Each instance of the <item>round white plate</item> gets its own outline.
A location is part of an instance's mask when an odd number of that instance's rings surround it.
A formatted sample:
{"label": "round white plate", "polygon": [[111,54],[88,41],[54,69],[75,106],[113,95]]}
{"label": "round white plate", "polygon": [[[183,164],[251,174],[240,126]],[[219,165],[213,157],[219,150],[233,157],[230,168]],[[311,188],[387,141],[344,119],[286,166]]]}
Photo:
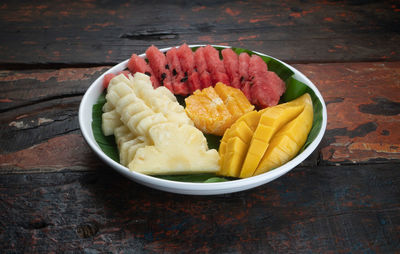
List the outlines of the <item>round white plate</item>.
{"label": "round white plate", "polygon": [[[104,153],[96,142],[94,138],[91,125],[92,123],[92,108],[103,91],[103,76],[109,73],[116,73],[126,69],[129,59],[122,62],[111,68],[92,83],[84,95],[79,108],[79,122],[82,134],[92,150],[106,163],[121,174],[134,181],[143,185],[160,190],[174,193],[196,195],[210,195],[230,193],[241,191],[253,188],[269,182],[283,175],[295,167],[303,161],[316,149],[322,138],[325,132],[327,121],[327,117],[326,106],[322,96],[315,85],[303,74],[291,66],[275,58],[289,68],[295,73],[294,78],[302,82],[312,89],[322,104],[322,114],[323,120],[321,128],[315,140],[302,152],[290,161],[279,167],[263,174],[243,179],[224,182],[208,183],[201,183],[181,182],[162,179],[135,172],[131,172],[127,168],[113,160]],[[273,57],[258,52],[254,52],[258,54],[273,58]],[[188,45],[191,47],[206,46],[204,45]],[[159,50],[164,52],[171,48],[165,48]],[[217,45],[211,45],[217,47],[229,47]],[[145,57],[144,53],[139,57]]]}

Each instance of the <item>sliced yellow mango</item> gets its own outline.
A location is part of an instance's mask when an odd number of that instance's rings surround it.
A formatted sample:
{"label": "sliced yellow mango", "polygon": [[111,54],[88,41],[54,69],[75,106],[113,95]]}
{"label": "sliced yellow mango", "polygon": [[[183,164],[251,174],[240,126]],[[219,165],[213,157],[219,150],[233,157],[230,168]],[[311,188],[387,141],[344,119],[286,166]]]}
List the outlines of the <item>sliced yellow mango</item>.
{"label": "sliced yellow mango", "polygon": [[305,143],[312,126],[313,118],[313,107],[311,98],[308,94],[303,95],[305,105],[303,111],[294,119],[287,124],[280,130],[277,132],[271,140],[269,147],[266,152],[255,172],[254,175],[258,175],[280,166],[293,158],[298,153],[300,149]]}
{"label": "sliced yellow mango", "polygon": [[252,176],[257,168],[266,151],[269,146],[270,141],[274,134],[283,126],[298,116],[303,110],[308,96],[303,95],[295,100],[282,104],[264,109],[261,113],[260,119],[249,146],[248,151],[241,170],[240,178],[244,178]]}
{"label": "sliced yellow mango", "polygon": [[[245,114],[238,119],[231,127],[227,129],[221,141],[219,149],[220,159],[220,164],[221,168],[219,174],[227,176],[238,177],[240,172],[241,167],[246,154],[247,154],[247,150],[254,132],[258,124],[260,116],[259,112],[255,111],[252,111]],[[227,151],[227,147],[230,147],[229,142],[240,142],[238,141],[232,141],[237,137],[243,142],[244,146],[240,149],[236,149]],[[229,165],[235,164],[236,162],[240,162],[239,169],[235,168],[231,168]]]}
{"label": "sliced yellow mango", "polygon": [[224,156],[225,157],[224,164],[223,166],[226,170],[225,176],[237,177],[239,175],[243,161],[245,155],[247,150],[247,144],[242,141],[239,137],[234,137],[230,138],[227,144],[227,150]]}

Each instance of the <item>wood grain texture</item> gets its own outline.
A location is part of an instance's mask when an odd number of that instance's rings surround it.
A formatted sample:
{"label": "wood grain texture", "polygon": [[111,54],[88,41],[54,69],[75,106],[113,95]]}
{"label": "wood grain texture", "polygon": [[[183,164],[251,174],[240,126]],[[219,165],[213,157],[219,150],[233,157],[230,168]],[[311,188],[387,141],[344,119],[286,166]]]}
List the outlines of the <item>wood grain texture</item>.
{"label": "wood grain texture", "polygon": [[354,163],[393,160],[400,160],[400,62],[391,63],[348,63],[296,65],[298,69],[311,79],[322,93],[327,104],[328,118],[327,132],[321,146],[321,160],[330,163]]}
{"label": "wood grain texture", "polygon": [[251,190],[238,193],[214,196],[188,196],[171,194],[147,188],[130,181],[109,169],[92,172],[0,175],[0,249],[5,252],[11,251],[36,253],[49,252],[71,252],[75,251],[89,253],[105,252],[188,253],[198,252],[217,253],[263,253],[267,252],[294,253],[318,253],[322,252],[347,253],[357,252],[392,253],[400,248],[400,171],[387,164],[362,166],[330,166],[303,168],[296,168],[288,174],[270,183]]}
{"label": "wood grain texture", "polygon": [[65,68],[49,70],[42,70],[38,69],[32,70],[15,71],[5,70],[0,70],[0,112],[4,112],[11,109],[32,105],[38,103],[54,100],[56,103],[58,98],[59,99],[76,96],[81,96],[96,78],[97,78],[110,67],[97,67],[93,68]]}
{"label": "wood grain texture", "polygon": [[[325,1],[284,0],[279,2],[210,0],[200,1],[108,1],[17,1],[3,0],[0,6],[0,253],[399,253],[400,247],[400,98],[400,2],[395,0],[373,1]],[[133,53],[142,53],[151,43],[160,48],[184,44],[222,44],[259,51],[293,64],[316,84],[327,104],[328,124],[326,133],[318,149],[298,167],[272,182],[254,189],[233,194],[210,196],[188,196],[166,193],[139,185],[118,174],[101,161],[90,149],[81,135],[78,122],[78,107],[84,92],[95,79],[113,65],[126,59]]]}
{"label": "wood grain texture", "polygon": [[184,42],[191,44],[225,44],[259,51],[289,62],[333,62],[399,60],[400,38],[399,34],[400,20],[400,4],[396,1],[297,1],[287,0],[276,3],[265,1],[137,1],[133,3],[123,1],[77,1],[73,3],[62,1],[56,1],[37,3],[6,0],[0,4],[0,33],[2,40],[0,47],[0,65],[4,68],[28,68],[32,65],[37,66],[93,65],[114,64],[126,59],[133,53],[141,53],[152,44],[161,47],[180,45]]}

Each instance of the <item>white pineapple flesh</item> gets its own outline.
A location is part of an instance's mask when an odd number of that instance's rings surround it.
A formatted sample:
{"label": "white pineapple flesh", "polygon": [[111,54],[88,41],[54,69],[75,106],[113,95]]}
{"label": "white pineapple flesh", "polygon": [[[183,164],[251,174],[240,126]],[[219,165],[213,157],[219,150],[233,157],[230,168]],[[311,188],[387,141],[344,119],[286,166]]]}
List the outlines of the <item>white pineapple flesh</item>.
{"label": "white pineapple flesh", "polygon": [[129,169],[140,173],[154,175],[201,173],[216,173],[219,169],[219,153],[214,149],[208,151],[207,142],[202,132],[195,127],[190,125],[183,125],[179,127],[176,123],[169,123],[157,124],[150,129],[150,138],[154,141],[154,146],[147,146],[138,149],[134,158],[129,164]]}
{"label": "white pineapple flesh", "polygon": [[148,76],[139,72],[128,78],[121,74],[112,79],[108,87],[106,98],[107,102],[103,108],[103,131],[105,135],[114,134],[120,155],[120,164],[127,166],[130,170],[146,174],[156,175],[202,173],[217,172],[219,168],[219,153],[214,149],[208,150],[207,141],[202,132],[195,127],[183,108],[177,101],[174,95],[164,87],[154,89]]}

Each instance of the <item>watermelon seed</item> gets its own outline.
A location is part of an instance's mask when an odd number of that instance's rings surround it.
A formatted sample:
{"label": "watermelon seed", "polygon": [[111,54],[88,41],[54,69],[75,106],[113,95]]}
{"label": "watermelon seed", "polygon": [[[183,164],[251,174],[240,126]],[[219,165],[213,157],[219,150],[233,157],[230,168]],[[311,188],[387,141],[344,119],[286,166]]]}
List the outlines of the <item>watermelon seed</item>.
{"label": "watermelon seed", "polygon": [[151,73],[149,72],[145,72],[145,74],[149,76],[150,77],[151,77]]}
{"label": "watermelon seed", "polygon": [[182,78],[181,81],[182,82],[186,82],[188,79],[188,77],[186,76]]}
{"label": "watermelon seed", "polygon": [[177,74],[176,68],[175,70],[174,68],[172,72],[173,76],[176,76]]}
{"label": "watermelon seed", "polygon": [[161,76],[161,77],[163,81],[166,77],[166,73],[162,73]]}
{"label": "watermelon seed", "polygon": [[167,63],[165,66],[166,69],[169,69],[169,65]]}

